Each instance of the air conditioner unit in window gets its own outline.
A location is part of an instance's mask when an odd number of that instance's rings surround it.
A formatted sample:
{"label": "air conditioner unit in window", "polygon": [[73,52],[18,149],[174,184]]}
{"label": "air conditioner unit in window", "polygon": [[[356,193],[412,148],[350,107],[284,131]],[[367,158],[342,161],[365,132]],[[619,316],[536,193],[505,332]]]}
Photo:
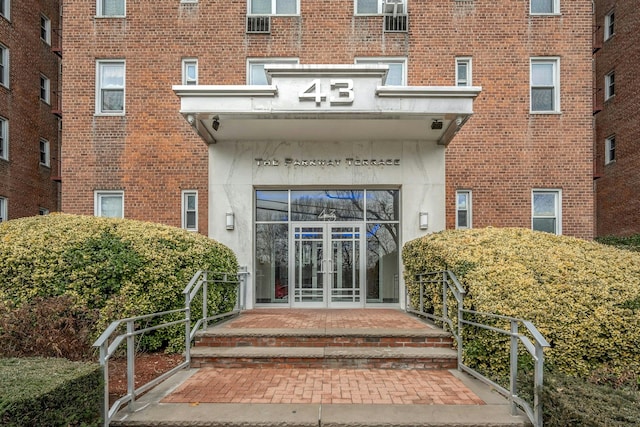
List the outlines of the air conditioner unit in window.
{"label": "air conditioner unit in window", "polygon": [[391,14],[395,17],[399,14],[404,14],[404,0],[384,0],[383,7],[383,14]]}
{"label": "air conditioner unit in window", "polygon": [[247,22],[246,33],[270,33],[270,16],[247,16]]}

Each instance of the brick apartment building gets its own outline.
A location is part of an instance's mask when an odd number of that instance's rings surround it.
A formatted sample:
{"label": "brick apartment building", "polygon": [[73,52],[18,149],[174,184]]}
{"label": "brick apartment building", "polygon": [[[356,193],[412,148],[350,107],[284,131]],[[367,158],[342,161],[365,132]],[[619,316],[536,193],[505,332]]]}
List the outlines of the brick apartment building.
{"label": "brick apartment building", "polygon": [[592,2],[588,0],[312,0],[95,0],[66,0],[64,18],[65,55],[63,73],[65,128],[63,139],[63,212],[115,216],[161,222],[203,233],[231,247],[251,275],[246,304],[252,306],[341,307],[405,306],[400,251],[403,243],[426,233],[457,227],[516,226],[587,238],[594,235],[592,76]]}
{"label": "brick apartment building", "polygon": [[9,219],[37,215],[60,210],[60,159],[59,155],[60,137],[59,78],[61,63],[59,38],[60,20],[60,2],[56,0],[0,0],[0,222]]}
{"label": "brick apartment building", "polygon": [[637,77],[640,54],[640,11],[636,2],[608,0],[596,0],[595,31],[595,112],[596,130],[595,134],[596,214],[597,236],[640,234],[640,121],[637,116],[640,109],[640,82]]}

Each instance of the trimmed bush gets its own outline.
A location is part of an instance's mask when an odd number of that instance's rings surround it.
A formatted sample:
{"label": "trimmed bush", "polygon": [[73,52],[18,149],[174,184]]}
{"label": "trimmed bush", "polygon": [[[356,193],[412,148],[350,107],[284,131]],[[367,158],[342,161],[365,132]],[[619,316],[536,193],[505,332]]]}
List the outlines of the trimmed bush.
{"label": "trimmed bush", "polygon": [[601,243],[614,246],[620,249],[625,249],[640,252],[640,234],[629,236],[624,237],[614,236],[608,236],[597,238],[596,240]]}
{"label": "trimmed bush", "polygon": [[552,373],[545,376],[545,385],[542,392],[542,400],[545,426],[572,427],[624,427],[640,425],[640,409],[639,404],[640,394],[613,388],[607,386],[591,384],[581,379],[558,373]]}
{"label": "trimmed bush", "polygon": [[64,359],[30,358],[16,359],[0,359],[0,425],[7,426],[101,426],[100,417],[103,387],[102,386],[102,371],[96,363],[71,362]]}
{"label": "trimmed bush", "polygon": [[[181,292],[197,270],[237,272],[237,259],[229,248],[204,236],[173,227],[141,221],[61,214],[14,219],[0,224],[0,303],[11,310],[16,310],[40,298],[45,300],[62,296],[67,297],[74,310],[98,311],[98,318],[90,335],[93,341],[112,320],[180,308],[185,305]],[[210,286],[209,307],[211,313],[227,311],[235,305],[235,290],[222,287]],[[179,327],[168,334],[164,332],[144,337],[143,348],[157,349],[167,345],[179,349],[184,338],[179,336]]]}
{"label": "trimmed bush", "polygon": [[[416,273],[449,269],[456,274],[468,293],[465,303],[467,308],[531,320],[553,347],[544,351],[547,363],[562,372],[584,378],[591,372],[603,368],[615,372],[627,371],[629,366],[640,366],[640,254],[570,237],[559,236],[523,229],[488,229],[452,230],[428,235],[407,243],[403,249],[406,278],[412,298],[417,298],[417,290],[410,282]],[[476,345],[471,345],[465,354],[466,362],[494,373],[506,373],[507,365],[504,345],[490,340],[488,334],[477,334]],[[436,291],[430,306],[438,306],[441,296]]]}

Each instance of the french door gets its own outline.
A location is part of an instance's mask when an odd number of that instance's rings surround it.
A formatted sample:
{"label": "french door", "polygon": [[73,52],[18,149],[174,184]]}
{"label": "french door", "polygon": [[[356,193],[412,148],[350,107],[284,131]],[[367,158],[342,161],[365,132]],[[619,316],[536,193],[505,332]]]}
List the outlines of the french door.
{"label": "french door", "polygon": [[291,303],[295,307],[364,307],[364,302],[362,292],[365,274],[363,249],[366,248],[363,223],[323,222],[319,223],[309,222],[294,223],[291,224],[290,260],[289,265],[290,270],[289,277],[292,278],[293,292]]}

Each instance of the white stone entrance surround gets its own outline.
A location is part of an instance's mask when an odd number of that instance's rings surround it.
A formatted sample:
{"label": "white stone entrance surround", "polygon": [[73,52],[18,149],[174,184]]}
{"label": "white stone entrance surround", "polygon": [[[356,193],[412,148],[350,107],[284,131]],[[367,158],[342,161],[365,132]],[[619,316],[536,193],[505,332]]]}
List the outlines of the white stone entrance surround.
{"label": "white stone entrance surround", "polygon": [[[397,87],[383,85],[388,67],[377,65],[278,65],[264,67],[272,84],[268,86],[175,86],[174,90],[181,99],[181,113],[209,146],[209,236],[234,249],[241,265],[248,266],[249,273],[253,273],[254,209],[254,192],[256,188],[398,188],[401,192],[401,244],[428,232],[445,229],[445,147],[472,113],[473,101],[482,89],[478,87]],[[429,227],[425,230],[418,227],[420,211],[429,214]],[[253,281],[250,276],[247,298],[248,308],[254,307]],[[234,212],[235,229],[226,230],[227,212]],[[400,306],[404,307],[404,282],[400,279]]]}

